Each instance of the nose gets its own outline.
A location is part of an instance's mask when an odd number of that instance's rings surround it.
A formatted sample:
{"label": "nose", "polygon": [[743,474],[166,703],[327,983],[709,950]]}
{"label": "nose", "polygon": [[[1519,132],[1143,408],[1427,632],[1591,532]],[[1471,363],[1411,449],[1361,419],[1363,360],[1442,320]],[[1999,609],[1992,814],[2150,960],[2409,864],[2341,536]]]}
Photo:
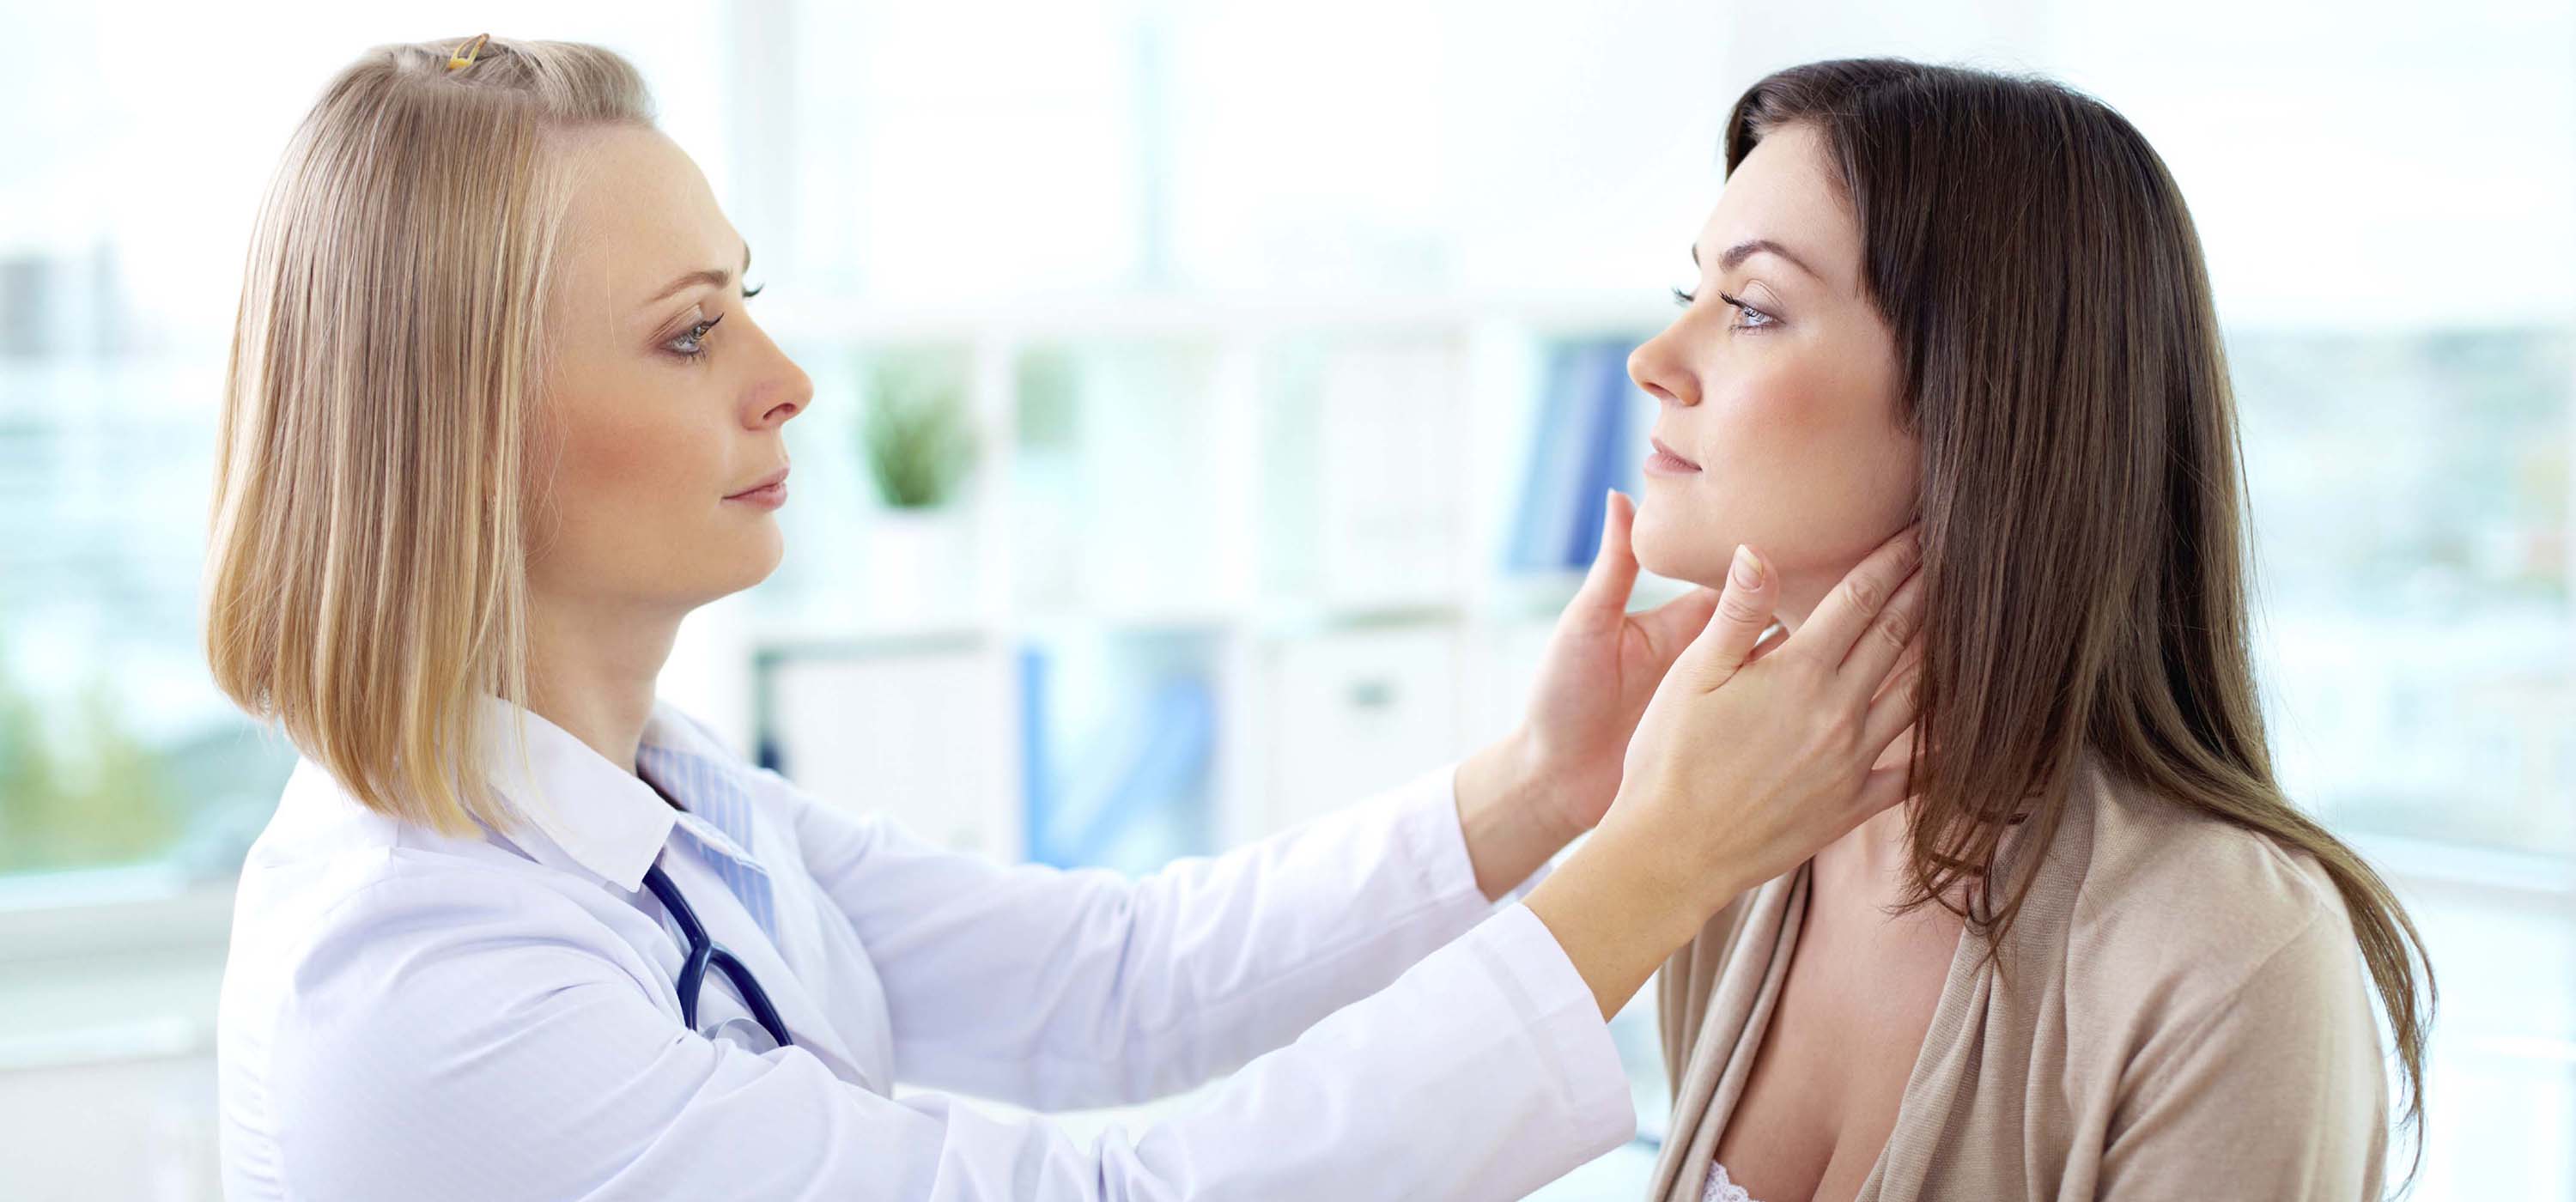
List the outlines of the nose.
{"label": "nose", "polygon": [[760,421],[764,427],[777,427],[802,411],[810,402],[814,390],[809,376],[793,363],[782,359],[785,368],[784,377],[769,402],[761,412]]}
{"label": "nose", "polygon": [[756,430],[775,429],[804,410],[813,398],[814,386],[809,376],[773,344],[770,349],[776,360],[774,367],[751,391],[746,411],[749,426]]}
{"label": "nose", "polygon": [[1700,398],[1699,384],[1681,350],[1678,334],[1682,321],[1677,321],[1633,350],[1627,364],[1630,377],[1642,389],[1662,402],[1685,406],[1696,405]]}

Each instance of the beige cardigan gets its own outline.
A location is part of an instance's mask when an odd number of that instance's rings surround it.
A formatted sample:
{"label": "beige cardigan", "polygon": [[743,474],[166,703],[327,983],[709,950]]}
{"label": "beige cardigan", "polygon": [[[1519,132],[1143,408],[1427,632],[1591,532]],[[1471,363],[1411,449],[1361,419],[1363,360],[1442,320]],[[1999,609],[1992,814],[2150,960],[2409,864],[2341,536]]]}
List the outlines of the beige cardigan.
{"label": "beige cardigan", "polygon": [[[1856,1201],[2230,1198],[2350,1202],[2381,1196],[2389,1090],[2363,966],[2339,895],[2313,860],[2239,828],[2185,812],[2105,773],[2089,755],[2072,775],[2067,811],[2006,942],[2002,977],[1983,956],[1990,942],[1972,930],[1962,935],[1889,1138]],[[1652,1200],[1699,1202],[1715,1148],[1744,1085],[1789,963],[1810,881],[1806,865],[1733,901],[1663,967],[1659,987],[1663,1044],[1675,1094],[1672,1125],[1649,1190]],[[2004,873],[2024,851],[2008,839]]]}

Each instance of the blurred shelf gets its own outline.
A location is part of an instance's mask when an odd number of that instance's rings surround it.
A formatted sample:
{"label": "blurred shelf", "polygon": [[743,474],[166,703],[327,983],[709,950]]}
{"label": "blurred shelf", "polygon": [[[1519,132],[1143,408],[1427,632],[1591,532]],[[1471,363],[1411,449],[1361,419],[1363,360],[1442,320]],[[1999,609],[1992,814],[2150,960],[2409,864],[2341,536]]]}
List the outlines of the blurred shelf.
{"label": "blurred shelf", "polygon": [[0,875],[0,980],[17,975],[16,966],[57,959],[129,954],[141,957],[223,944],[229,929],[234,878],[229,874],[192,881],[170,866],[141,867]]}
{"label": "blurred shelf", "polygon": [[[915,619],[860,615],[839,619],[809,615],[759,617],[749,639],[756,650],[772,653],[865,646],[896,654],[917,650],[951,649],[998,640],[1097,633],[1165,631],[1204,631],[1270,638],[1370,629],[1442,626],[1465,628],[1550,628],[1580,582],[1580,575],[1562,574],[1519,580],[1452,601],[1343,602],[1283,599],[1238,606],[1218,604],[1033,608],[986,616],[931,615]],[[1688,587],[1668,583],[1650,590],[1643,578],[1633,608],[1651,604]]]}
{"label": "blurred shelf", "polygon": [[794,302],[784,294],[763,323],[781,341],[964,342],[996,337],[1014,341],[1070,341],[1181,337],[1225,338],[1286,332],[1345,332],[1379,340],[1487,324],[1559,334],[1659,329],[1671,319],[1670,303],[1651,289],[1630,291],[1509,295],[1466,293],[1303,295],[1110,293],[917,303],[826,297]]}
{"label": "blurred shelf", "polygon": [[179,422],[191,440],[212,431],[221,409],[225,361],[221,355],[139,351],[130,353],[0,357],[0,419],[28,422],[42,429],[64,430],[115,423]]}
{"label": "blurred shelf", "polygon": [[2438,840],[2352,829],[2349,825],[2337,825],[2336,832],[2393,883],[2402,886],[2436,886],[2516,897],[2528,904],[2576,909],[2576,859],[2556,855],[2476,846]]}

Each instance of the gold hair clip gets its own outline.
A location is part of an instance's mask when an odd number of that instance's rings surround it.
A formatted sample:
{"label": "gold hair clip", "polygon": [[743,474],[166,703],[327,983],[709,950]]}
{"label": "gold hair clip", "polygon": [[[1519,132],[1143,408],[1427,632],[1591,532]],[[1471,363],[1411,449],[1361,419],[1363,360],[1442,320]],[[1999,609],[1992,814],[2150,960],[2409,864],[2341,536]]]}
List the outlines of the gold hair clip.
{"label": "gold hair clip", "polygon": [[453,52],[446,65],[447,71],[454,71],[471,65],[479,58],[479,54],[489,36],[487,33],[479,35]]}

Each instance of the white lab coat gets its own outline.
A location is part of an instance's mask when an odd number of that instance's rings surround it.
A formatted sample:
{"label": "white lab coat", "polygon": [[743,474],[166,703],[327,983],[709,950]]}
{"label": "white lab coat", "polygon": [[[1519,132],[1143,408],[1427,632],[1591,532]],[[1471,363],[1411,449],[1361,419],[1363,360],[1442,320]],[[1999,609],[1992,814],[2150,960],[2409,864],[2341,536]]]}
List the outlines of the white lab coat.
{"label": "white lab coat", "polygon": [[[1517,900],[1489,904],[1474,885],[1447,770],[1223,856],[1184,860],[1146,878],[999,863],[933,846],[890,821],[834,807],[731,755],[691,719],[660,703],[644,733],[643,770],[693,812],[683,813],[561,729],[528,712],[529,760],[497,754],[489,778],[537,821],[521,838],[452,839],[362,809],[316,764],[300,763],[242,871],[219,1015],[221,1154],[230,1199],[1331,1199],[1513,1199],[1631,1137],[1636,1123],[1625,1077],[1593,998],[1547,929]],[[684,946],[640,878],[656,857],[715,939],[743,959],[781,1012],[794,1046],[774,1047],[718,972],[707,975],[694,1032],[683,1025],[674,982]],[[1135,1102],[1230,1074],[1232,1078],[1172,1119],[1079,1141],[1042,1117],[1005,1117],[934,1091],[955,1090],[1041,1110]],[[488,697],[478,719],[497,734],[517,708]]]}

